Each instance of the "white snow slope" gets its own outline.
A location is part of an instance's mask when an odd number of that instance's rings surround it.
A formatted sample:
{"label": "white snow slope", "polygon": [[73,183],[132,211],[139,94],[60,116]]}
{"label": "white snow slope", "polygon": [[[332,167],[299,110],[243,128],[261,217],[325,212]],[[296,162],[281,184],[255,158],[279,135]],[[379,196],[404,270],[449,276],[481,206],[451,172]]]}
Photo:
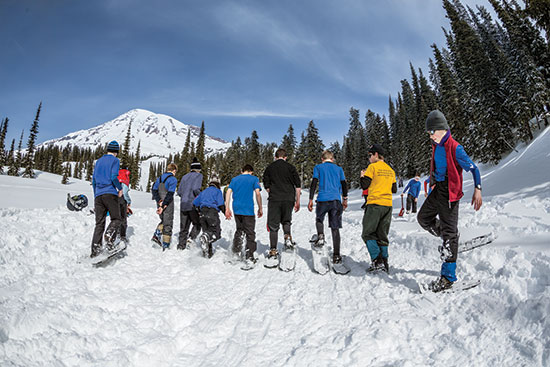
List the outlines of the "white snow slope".
{"label": "white snow slope", "polygon": [[[71,133],[60,138],[47,141],[38,146],[56,145],[64,148],[69,144],[83,148],[90,148],[94,149],[115,139],[122,145],[125,140],[129,124],[131,123],[131,140],[130,149],[134,152],[139,141],[142,156],[161,156],[166,157],[170,154],[181,153],[185,145],[188,131],[191,131],[190,140],[196,144],[198,140],[200,127],[185,124],[167,115],[154,113],[143,109],[134,109],[123,114],[112,120],[92,128]],[[229,148],[230,144],[221,139],[205,135],[205,153],[209,155],[214,153],[223,152]]]}
{"label": "white snow slope", "polygon": [[[314,230],[314,214],[306,210],[307,192],[303,197],[301,210],[293,217],[293,235],[299,246],[296,270],[288,273],[262,267],[263,255],[268,246],[265,215],[256,222],[259,265],[249,273],[225,262],[235,222],[222,220],[223,236],[212,259],[204,259],[194,250],[182,252],[172,249],[163,253],[153,248],[149,240],[158,220],[148,193],[132,192],[135,214],[129,218],[130,245],[126,256],[100,269],[77,261],[89,254],[94,217],[65,209],[66,192],[92,194],[88,183],[72,180],[69,186],[59,184],[61,177],[43,173],[35,180],[0,176],[0,366],[439,366],[550,366],[550,173],[550,133],[547,128],[532,144],[507,158],[497,167],[483,169],[484,205],[478,213],[470,207],[471,178],[466,172],[466,195],[461,204],[459,226],[463,240],[493,230],[500,236],[493,244],[459,255],[458,274],[461,279],[481,279],[480,287],[453,294],[418,294],[417,280],[435,279],[439,272],[438,240],[420,229],[414,217],[393,220],[390,235],[390,275],[367,275],[368,255],[361,238],[361,192],[353,190],[351,204],[344,214],[342,251],[351,270],[348,275],[314,274],[308,240]],[[394,197],[394,215],[399,211],[399,194]],[[177,229],[171,245],[176,247]],[[174,228],[180,228],[177,214]]]}

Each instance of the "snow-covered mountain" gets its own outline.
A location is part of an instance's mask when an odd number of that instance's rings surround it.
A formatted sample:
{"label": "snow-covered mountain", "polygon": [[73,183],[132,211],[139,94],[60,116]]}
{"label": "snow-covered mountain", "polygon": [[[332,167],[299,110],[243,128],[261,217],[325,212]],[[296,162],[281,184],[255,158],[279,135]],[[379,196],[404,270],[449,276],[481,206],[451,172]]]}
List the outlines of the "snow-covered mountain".
{"label": "snow-covered mountain", "polygon": [[[99,145],[105,144],[116,139],[122,146],[126,136],[129,124],[131,123],[131,150],[135,150],[141,140],[141,154],[145,156],[162,156],[167,157],[170,153],[174,154],[183,151],[188,132],[191,131],[191,142],[197,143],[200,127],[185,124],[169,116],[141,109],[133,109],[112,120],[95,127],[70,133],[60,138],[49,140],[39,146],[57,145],[63,148],[69,144],[83,148],[90,148],[94,149]],[[205,144],[205,151],[207,155],[225,151],[231,144],[219,138],[206,135]]]}

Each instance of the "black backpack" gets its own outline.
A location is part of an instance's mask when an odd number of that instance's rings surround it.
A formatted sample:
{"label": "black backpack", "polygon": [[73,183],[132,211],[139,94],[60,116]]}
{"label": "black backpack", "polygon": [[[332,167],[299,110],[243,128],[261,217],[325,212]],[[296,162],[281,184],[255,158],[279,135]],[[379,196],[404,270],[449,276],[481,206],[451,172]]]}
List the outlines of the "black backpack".
{"label": "black backpack", "polygon": [[67,208],[71,211],[80,211],[83,209],[88,206],[88,200],[86,196],[82,194],[78,195],[71,196],[70,193],[67,196],[67,204],[66,202]]}

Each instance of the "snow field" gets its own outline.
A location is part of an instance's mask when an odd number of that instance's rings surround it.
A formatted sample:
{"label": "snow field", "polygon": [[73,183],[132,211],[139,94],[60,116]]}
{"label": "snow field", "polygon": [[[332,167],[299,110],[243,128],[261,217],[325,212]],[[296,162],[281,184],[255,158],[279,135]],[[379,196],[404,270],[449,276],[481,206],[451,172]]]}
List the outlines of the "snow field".
{"label": "snow field", "polygon": [[437,278],[441,264],[437,250],[440,241],[423,231],[412,216],[397,218],[400,207],[399,195],[394,195],[394,218],[389,236],[391,274],[365,274],[371,260],[361,239],[362,218],[360,190],[350,192],[350,206],[343,215],[342,252],[351,271],[348,275],[314,274],[308,240],[314,232],[314,213],[307,212],[307,192],[302,195],[301,210],[293,216],[293,236],[299,247],[296,270],[288,273],[262,267],[263,254],[268,247],[265,215],[256,222],[259,264],[248,273],[226,262],[235,224],[222,218],[222,235],[212,259],[203,259],[197,250],[176,251],[179,215],[175,216],[172,249],[163,253],[152,246],[150,239],[158,220],[149,193],[132,192],[134,215],[129,218],[129,244],[127,256],[97,269],[82,261],[89,255],[94,218],[83,212],[69,212],[64,206],[67,191],[92,196],[89,184],[75,179],[67,187],[59,184],[61,177],[43,173],[35,180],[0,176],[0,366],[259,366],[441,366],[550,366],[550,190],[548,150],[550,136],[547,129],[528,147],[502,161],[500,166],[485,170],[482,210],[474,212],[470,205],[472,179],[465,173],[465,196],[461,201],[459,226],[462,241],[492,231],[499,235],[493,244],[459,255],[458,272],[459,279],[481,279],[480,287],[452,294],[418,294],[418,282]]}

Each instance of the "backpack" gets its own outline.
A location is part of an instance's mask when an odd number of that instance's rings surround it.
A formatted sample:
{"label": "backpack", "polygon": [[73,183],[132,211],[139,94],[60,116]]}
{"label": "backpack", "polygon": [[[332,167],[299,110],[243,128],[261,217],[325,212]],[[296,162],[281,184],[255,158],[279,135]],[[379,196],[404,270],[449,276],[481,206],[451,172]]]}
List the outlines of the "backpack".
{"label": "backpack", "polygon": [[88,200],[86,196],[82,194],[78,195],[71,196],[69,193],[67,196],[67,204],[66,202],[67,208],[71,211],[80,211],[86,207],[88,206]]}

